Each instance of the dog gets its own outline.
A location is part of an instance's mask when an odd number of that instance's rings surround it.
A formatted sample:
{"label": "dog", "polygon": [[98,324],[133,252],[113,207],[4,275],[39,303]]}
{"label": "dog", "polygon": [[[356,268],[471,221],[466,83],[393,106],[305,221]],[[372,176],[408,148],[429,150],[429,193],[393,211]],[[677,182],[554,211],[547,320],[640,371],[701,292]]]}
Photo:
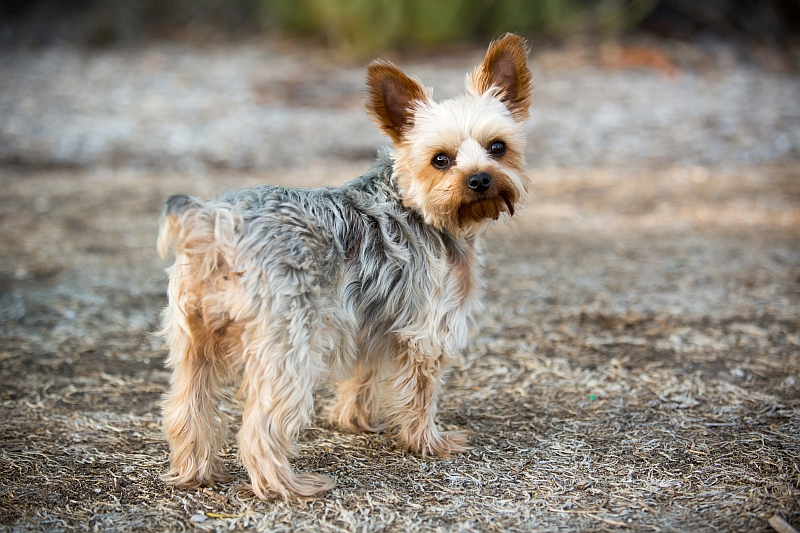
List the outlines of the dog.
{"label": "dog", "polygon": [[509,33],[491,43],[484,60],[466,79],[466,94],[436,104],[429,90],[388,61],[376,60],[367,66],[365,106],[380,130],[391,138],[393,148],[381,150],[371,171],[337,188],[293,189],[267,185],[222,195],[208,202],[182,195],[170,197],[161,212],[157,249],[163,258],[174,248],[175,262],[168,270],[168,305],[162,314],[162,334],[169,349],[170,388],[163,401],[163,427],[170,446],[170,470],[162,477],[167,483],[185,488],[207,486],[228,479],[218,455],[225,439],[226,421],[218,406],[226,385],[242,377],[237,397],[243,400],[242,426],[238,434],[240,457],[249,474],[252,491],[259,498],[296,500],[316,497],[335,486],[332,480],[316,473],[295,473],[290,463],[297,434],[312,421],[314,389],[326,375],[338,385],[338,400],[330,414],[331,423],[348,432],[390,430],[402,447],[425,456],[444,456],[468,450],[468,432],[442,432],[436,427],[437,397],[450,364],[465,346],[473,316],[482,308],[482,257],[477,238],[494,221],[514,215],[527,194],[524,123],[531,100],[532,80],[527,64],[528,45],[521,37]]}

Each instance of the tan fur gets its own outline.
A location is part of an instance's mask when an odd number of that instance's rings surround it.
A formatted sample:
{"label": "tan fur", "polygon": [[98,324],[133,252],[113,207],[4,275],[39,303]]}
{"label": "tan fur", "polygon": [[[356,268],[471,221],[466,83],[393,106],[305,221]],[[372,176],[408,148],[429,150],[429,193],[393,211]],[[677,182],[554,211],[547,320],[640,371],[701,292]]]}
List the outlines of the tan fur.
{"label": "tan fur", "polygon": [[418,348],[409,343],[400,357],[397,370],[388,380],[391,393],[388,398],[387,407],[387,415],[394,421],[398,428],[395,433],[400,444],[408,450],[427,456],[445,456],[466,451],[469,433],[465,431],[449,432],[441,432],[436,428],[434,420],[437,412],[436,405],[437,399],[445,372],[452,362],[446,354],[431,358],[427,352],[420,352]]}
{"label": "tan fur", "polygon": [[381,374],[379,369],[360,367],[354,373],[354,377],[341,383],[338,388],[339,398],[329,415],[330,421],[341,429],[353,432],[372,432],[378,430],[377,424],[381,406],[380,389]]}
{"label": "tan fur", "polygon": [[[171,468],[164,479],[173,484],[184,487],[192,487],[210,484],[229,479],[216,456],[226,435],[227,424],[217,407],[222,394],[222,387],[231,374],[227,353],[231,351],[236,343],[236,336],[219,338],[214,332],[218,330],[217,324],[206,323],[196,297],[203,292],[202,284],[194,284],[183,291],[170,287],[186,303],[180,307],[166,309],[173,316],[166,317],[173,326],[167,333],[171,354],[166,364],[173,368],[170,391],[164,402],[164,429],[171,446],[170,460]],[[193,269],[189,264],[177,268],[185,275]],[[185,277],[186,281],[197,279],[192,277]]]}

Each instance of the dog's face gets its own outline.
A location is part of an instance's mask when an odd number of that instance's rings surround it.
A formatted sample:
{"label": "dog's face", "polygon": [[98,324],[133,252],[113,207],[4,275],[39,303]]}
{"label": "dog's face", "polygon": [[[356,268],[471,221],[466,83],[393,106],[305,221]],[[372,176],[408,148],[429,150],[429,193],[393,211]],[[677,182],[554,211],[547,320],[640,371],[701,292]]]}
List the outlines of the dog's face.
{"label": "dog's face", "polygon": [[508,34],[490,45],[485,59],[466,80],[467,93],[457,98],[439,103],[433,101],[428,90],[416,79],[410,78],[392,63],[377,60],[368,65],[366,101],[368,110],[382,131],[392,138],[394,146],[394,171],[405,205],[421,213],[427,223],[455,234],[474,234],[489,222],[498,219],[504,212],[511,216],[526,194],[528,181],[524,173],[525,138],[523,124],[528,115],[532,88],[531,75],[526,63],[527,47],[522,38]]}

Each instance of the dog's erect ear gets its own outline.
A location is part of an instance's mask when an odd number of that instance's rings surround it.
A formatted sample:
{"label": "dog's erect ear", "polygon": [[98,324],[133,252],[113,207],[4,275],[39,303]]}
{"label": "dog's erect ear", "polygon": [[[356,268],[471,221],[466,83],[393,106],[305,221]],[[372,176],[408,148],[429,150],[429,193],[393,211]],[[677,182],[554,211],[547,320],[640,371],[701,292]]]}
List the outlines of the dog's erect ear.
{"label": "dog's erect ear", "polygon": [[494,41],[490,44],[485,58],[482,64],[478,66],[468,79],[468,86],[474,94],[482,94],[493,87],[501,88],[501,99],[506,105],[516,121],[528,119],[531,100],[532,84],[532,76],[527,64],[528,46],[524,39],[514,34],[509,33]]}
{"label": "dog's erect ear", "polygon": [[429,98],[425,87],[416,79],[409,78],[396,66],[389,61],[375,60],[368,65],[367,72],[366,106],[368,111],[383,132],[390,136],[395,144],[400,143],[404,132],[413,125],[413,108],[417,103],[426,102]]}

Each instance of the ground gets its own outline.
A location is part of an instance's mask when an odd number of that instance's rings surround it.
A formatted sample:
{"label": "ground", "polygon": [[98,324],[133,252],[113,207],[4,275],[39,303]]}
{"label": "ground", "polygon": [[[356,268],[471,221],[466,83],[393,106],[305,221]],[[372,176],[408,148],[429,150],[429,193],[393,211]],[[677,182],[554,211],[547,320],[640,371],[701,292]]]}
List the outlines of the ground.
{"label": "ground", "polygon": [[[160,430],[159,400],[169,384],[161,341],[153,334],[166,299],[164,267],[154,250],[157,214],[165,198],[177,192],[205,195],[266,182],[297,186],[339,183],[364,171],[380,140],[358,104],[362,67],[278,42],[211,50],[164,47],[91,53],[69,50],[6,53],[0,60],[0,222],[0,531],[122,530],[397,531],[771,531],[767,520],[775,514],[800,526],[800,82],[797,75],[743,62],[716,45],[691,48],[676,43],[646,43],[654,57],[671,57],[672,66],[607,64],[581,47],[540,51],[532,59],[537,88],[529,131],[531,196],[524,211],[486,234],[486,309],[444,389],[439,418],[441,427],[472,430],[471,452],[445,459],[423,458],[400,451],[384,434],[356,435],[339,432],[325,421],[331,388],[319,390],[316,422],[300,438],[296,470],[324,473],[338,485],[321,499],[303,503],[261,502],[239,486],[247,482],[232,436],[223,458],[235,480],[203,491],[174,490],[158,480],[167,465],[167,447]],[[435,57],[395,59],[446,96],[457,92],[460,75],[481,56],[477,50],[457,50]],[[233,402],[224,406],[235,422],[238,406]]]}

